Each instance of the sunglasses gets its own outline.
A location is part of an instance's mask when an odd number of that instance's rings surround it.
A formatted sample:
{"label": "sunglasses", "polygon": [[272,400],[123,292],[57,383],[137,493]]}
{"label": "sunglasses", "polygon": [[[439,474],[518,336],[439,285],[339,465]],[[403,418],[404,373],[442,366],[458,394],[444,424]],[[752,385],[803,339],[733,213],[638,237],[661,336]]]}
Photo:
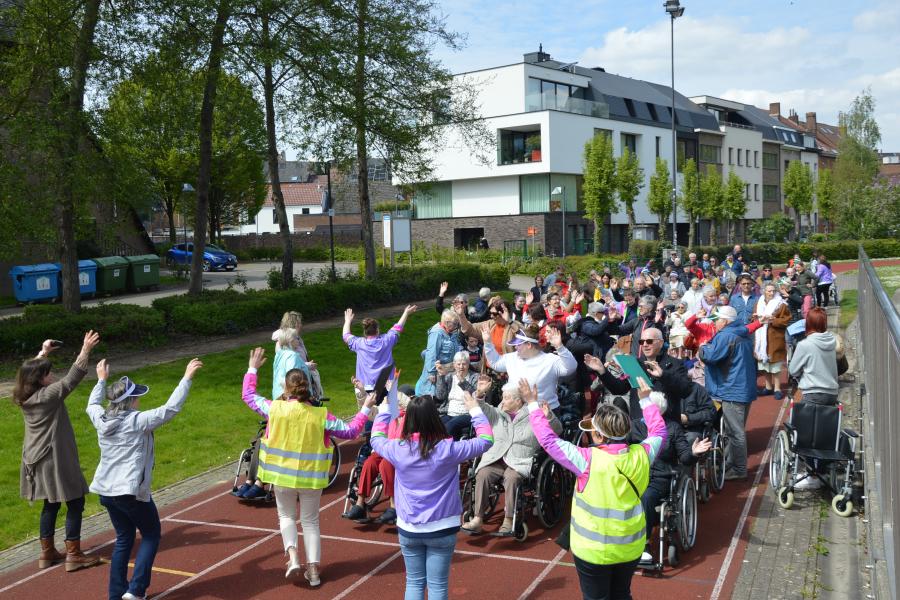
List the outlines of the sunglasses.
{"label": "sunglasses", "polygon": [[660,340],[652,339],[642,339],[638,341],[641,343],[639,344],[646,345],[651,345],[657,341],[659,341]]}

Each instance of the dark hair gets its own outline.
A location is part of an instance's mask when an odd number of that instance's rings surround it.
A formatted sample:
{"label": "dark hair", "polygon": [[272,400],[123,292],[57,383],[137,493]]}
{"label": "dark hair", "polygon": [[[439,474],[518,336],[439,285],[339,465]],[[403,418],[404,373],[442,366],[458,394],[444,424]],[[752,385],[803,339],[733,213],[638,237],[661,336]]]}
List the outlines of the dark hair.
{"label": "dark hair", "polygon": [[45,358],[33,358],[25,361],[19,369],[16,376],[12,399],[13,403],[20,407],[36,392],[43,387],[41,382],[51,371],[51,364],[49,360]]}
{"label": "dark hair", "polygon": [[806,335],[814,333],[824,333],[827,329],[827,313],[822,307],[812,307],[809,311],[806,317],[806,327],[805,331]]}
{"label": "dark hair", "polygon": [[363,327],[364,335],[369,336],[373,336],[378,334],[379,330],[378,320],[371,318],[367,318],[362,321]]}
{"label": "dark hair", "polygon": [[283,393],[280,399],[285,400],[291,397],[297,398],[302,401],[307,401],[311,400],[311,396],[309,386],[309,381],[305,373],[299,369],[292,369],[286,372]]}
{"label": "dark hair", "polygon": [[546,312],[543,306],[539,302],[535,302],[529,306],[528,313],[530,317],[533,321],[538,322],[546,319]]}
{"label": "dark hair", "polygon": [[414,434],[418,434],[419,453],[422,460],[426,459],[431,450],[441,441],[449,437],[445,425],[441,419],[432,396],[414,396],[407,405],[401,436],[408,444]]}

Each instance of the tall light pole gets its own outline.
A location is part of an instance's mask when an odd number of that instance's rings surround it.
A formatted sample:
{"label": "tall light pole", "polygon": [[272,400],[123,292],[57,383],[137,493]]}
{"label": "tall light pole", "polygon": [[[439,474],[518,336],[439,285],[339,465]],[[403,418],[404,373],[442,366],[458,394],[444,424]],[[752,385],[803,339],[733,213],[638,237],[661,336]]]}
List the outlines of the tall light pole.
{"label": "tall light pole", "polygon": [[566,199],[565,186],[556,186],[551,192],[551,196],[556,195],[562,195],[562,199],[560,205],[562,216],[562,258],[566,258],[566,228],[565,219],[566,205],[565,207]]}
{"label": "tall light pole", "polygon": [[678,242],[677,225],[677,149],[676,132],[675,109],[674,58],[674,23],[676,18],[681,17],[684,13],[685,8],[680,5],[680,0],[666,0],[664,5],[666,12],[671,16],[671,77],[672,111],[671,119],[672,129],[672,150],[673,154],[672,169],[672,205],[673,246],[677,249]]}

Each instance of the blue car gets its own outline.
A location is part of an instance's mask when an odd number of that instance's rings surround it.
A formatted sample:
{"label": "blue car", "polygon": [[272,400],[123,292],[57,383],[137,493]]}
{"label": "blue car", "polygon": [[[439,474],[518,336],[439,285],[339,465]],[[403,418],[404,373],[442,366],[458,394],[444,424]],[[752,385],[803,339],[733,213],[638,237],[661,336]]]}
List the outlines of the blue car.
{"label": "blue car", "polygon": [[[204,251],[203,271],[223,270],[235,270],[238,264],[236,256],[212,244],[207,244]],[[169,249],[166,255],[166,263],[170,268],[178,264],[190,265],[192,259],[193,243],[178,244]]]}

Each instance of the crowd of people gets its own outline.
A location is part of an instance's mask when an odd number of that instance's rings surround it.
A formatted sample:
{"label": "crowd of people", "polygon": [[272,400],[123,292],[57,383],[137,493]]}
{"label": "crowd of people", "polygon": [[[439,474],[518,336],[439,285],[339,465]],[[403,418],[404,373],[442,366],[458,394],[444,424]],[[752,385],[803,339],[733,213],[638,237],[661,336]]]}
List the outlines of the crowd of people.
{"label": "crowd of people", "polygon": [[[806,263],[795,255],[783,270],[750,262],[739,245],[723,259],[691,253],[684,262],[675,252],[661,264],[630,262],[588,273],[582,282],[562,266],[508,300],[482,287],[474,304],[460,292],[445,305],[449,286],[442,283],[434,306],[439,317],[424,339],[402,342],[422,345],[422,369],[413,386],[400,384],[396,371],[386,383],[383,375],[395,366],[393,351],[415,306],[410,305],[386,333],[374,318],[364,318],[360,335],[353,335],[354,311],[347,308],[341,337],[356,359],[354,386],[360,410],[350,421],[341,420],[322,406],[323,384],[302,340],[302,317],[290,311],[274,334],[273,389],[269,399],[257,390],[257,373],[266,359],[263,347],[252,350],[243,382],[242,400],[268,423],[258,448],[259,470],[234,493],[248,500],[273,491],[289,579],[301,573],[312,587],[321,584],[320,497],[328,481],[333,438],[353,439],[367,432],[358,494],[344,517],[368,523],[365,498],[378,476],[390,505],[376,522],[396,525],[406,569],[406,600],[446,598],[457,534],[483,535],[493,528],[484,518],[492,488],[503,485],[503,520],[494,535],[513,536],[514,492],[529,475],[531,462],[541,451],[573,475],[571,522],[565,529],[584,599],[629,598],[634,570],[650,562],[649,541],[660,516],[654,509],[667,490],[673,467],[692,464],[710,450],[709,424],[721,418],[725,443],[725,480],[748,478],[745,427],[753,402],[763,395],[782,400],[787,373],[798,382],[803,401],[836,404],[841,358],[840,337],[828,331],[826,310],[834,277],[824,255]],[[100,561],[80,549],[81,515],[88,490],[99,495],[116,532],[108,592],[109,599],[145,598],[161,536],[160,520],[150,492],[154,453],[153,432],[180,412],[201,361],[193,360],[166,404],[141,412],[139,402],[149,389],[124,377],[110,383],[110,365],[101,360],[86,410],[96,430],[101,459],[90,487],[83,478],[65,401],[85,375],[99,335],[91,331],[67,376],[55,382],[47,355],[59,346],[51,340],[18,370],[14,398],[26,422],[21,473],[21,495],[30,501],[42,500],[40,569],[64,561],[67,572],[93,566]],[[460,490],[460,464],[476,461],[473,509],[464,521]],[[56,516],[66,501],[65,555],[54,548]],[[620,355],[633,356],[643,376],[630,379]],[[126,569],[138,529],[142,537],[131,580]],[[566,427],[583,433],[580,443],[562,436]],[[299,552],[298,519],[303,532],[304,554]],[[800,333],[788,333],[790,326],[806,320]]]}

